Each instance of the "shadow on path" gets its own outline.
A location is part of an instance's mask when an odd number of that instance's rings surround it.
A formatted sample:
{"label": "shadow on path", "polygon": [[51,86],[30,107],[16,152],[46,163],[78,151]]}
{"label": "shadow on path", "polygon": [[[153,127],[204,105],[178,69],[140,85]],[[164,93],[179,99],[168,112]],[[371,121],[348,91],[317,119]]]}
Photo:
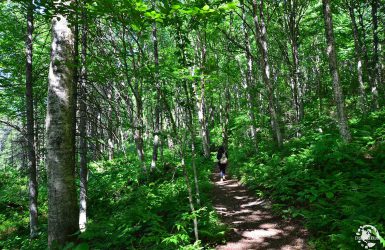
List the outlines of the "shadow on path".
{"label": "shadow on path", "polygon": [[230,179],[222,182],[219,181],[219,174],[214,174],[214,179],[215,185],[213,191],[213,198],[214,206],[222,221],[230,227],[231,231],[227,237],[227,244],[223,245],[218,245],[215,249],[222,250],[245,250],[256,249],[260,250],[275,249],[287,250],[296,249],[308,249],[305,240],[308,233],[302,227],[294,222],[288,221],[272,214],[269,202],[257,198],[249,191],[234,179]]}

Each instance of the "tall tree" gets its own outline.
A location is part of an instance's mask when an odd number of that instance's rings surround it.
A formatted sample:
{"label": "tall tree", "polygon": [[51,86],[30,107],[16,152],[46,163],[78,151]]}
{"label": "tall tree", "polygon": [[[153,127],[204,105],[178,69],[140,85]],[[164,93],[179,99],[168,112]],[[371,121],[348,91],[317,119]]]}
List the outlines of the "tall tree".
{"label": "tall tree", "polygon": [[33,84],[33,69],[32,65],[33,53],[33,41],[34,19],[33,13],[34,9],[33,0],[29,0],[27,3],[27,27],[26,50],[26,102],[27,134],[26,136],[28,152],[29,164],[29,201],[30,223],[30,237],[33,238],[37,236],[38,226],[38,207],[37,202],[38,192],[36,158],[35,143],[34,118]]}
{"label": "tall tree", "polygon": [[[284,5],[284,9],[285,15],[284,14],[285,29],[288,36],[289,43],[291,48],[291,55],[292,59],[290,60],[288,55],[288,61],[290,64],[290,84],[292,92],[292,97],[293,109],[295,112],[295,123],[298,127],[298,125],[304,117],[303,96],[302,90],[303,88],[303,84],[301,84],[301,76],[299,61],[299,45],[300,29],[299,25],[307,6],[307,1],[289,0],[291,1],[285,1]],[[301,133],[297,127],[296,132],[296,136],[299,137]]]}
{"label": "tall tree", "polygon": [[200,123],[201,127],[201,135],[203,147],[204,156],[209,159],[210,155],[210,138],[207,117],[207,108],[205,90],[206,92],[206,81],[205,77],[206,71],[207,45],[206,47],[206,31],[204,30],[198,33],[199,40],[197,46],[198,46],[197,51],[200,51],[199,55],[200,67],[200,86],[195,86],[195,93],[197,101],[198,115],[198,119]]}
{"label": "tall tree", "polygon": [[263,10],[264,6],[263,1],[259,1],[258,5],[257,0],[253,0],[252,4],[253,6],[253,16],[255,28],[255,38],[259,48],[261,56],[262,79],[267,89],[268,104],[269,108],[270,117],[270,121],[274,139],[278,147],[282,147],[283,143],[282,133],[281,133],[279,121],[278,114],[276,107],[275,97],[274,92],[274,88],[271,77],[271,69],[269,61],[268,45],[267,32],[265,23]]}
{"label": "tall tree", "polygon": [[364,113],[366,113],[366,99],[365,88],[363,78],[362,56],[362,49],[361,43],[359,38],[359,34],[356,20],[355,15],[353,1],[350,1],[350,3],[348,3],[349,14],[351,19],[352,28],[354,41],[354,46],[357,63],[357,71],[359,87],[359,97],[358,102],[360,110]]}
{"label": "tall tree", "polygon": [[373,80],[371,92],[372,92],[373,108],[374,109],[378,109],[379,107],[378,95],[379,89],[380,70],[379,57],[379,50],[378,23],[378,13],[379,1],[377,0],[371,0],[371,13],[372,17],[373,37],[373,48],[372,69],[372,78]]}
{"label": "tall tree", "polygon": [[351,135],[349,129],[346,115],[345,110],[345,105],[343,93],[342,88],[340,81],[337,59],[335,42],[333,28],[332,13],[330,4],[330,0],[323,0],[323,12],[325,25],[325,29],[327,42],[327,56],[328,54],[330,72],[332,76],[333,87],[334,93],[334,97],[337,109],[337,116],[340,134],[345,142],[349,142],[351,139]]}
{"label": "tall tree", "polygon": [[83,7],[82,14],[82,19],[81,54],[80,86],[79,111],[79,144],[80,166],[80,183],[79,206],[80,209],[79,214],[79,227],[80,231],[85,231],[86,227],[87,219],[87,204],[88,174],[88,170],[87,166],[88,160],[87,153],[88,153],[87,130],[88,121],[87,114],[87,77],[88,79],[87,70],[87,39],[88,31],[87,16],[86,11]]}
{"label": "tall tree", "polygon": [[[158,49],[158,45],[157,26],[155,21],[154,20],[152,30],[152,34],[154,54],[154,67],[155,65],[154,74],[154,82],[156,90],[155,118],[154,131],[153,135],[154,139],[153,144],[153,150],[151,166],[151,170],[155,168],[156,168],[156,164],[158,156],[159,139],[160,125],[160,101],[160,94],[161,88],[159,78],[159,62]],[[155,1],[153,1],[153,6],[155,9]]]}
{"label": "tall tree", "polygon": [[[142,88],[142,79],[139,79],[138,72],[140,67],[141,59],[139,55],[135,58],[134,48],[129,39],[127,38],[126,33],[128,32],[128,28],[123,23],[122,30],[122,35],[121,39],[123,47],[123,56],[124,72],[126,79],[127,84],[131,90],[133,94],[135,101],[135,107],[133,123],[133,133],[138,157],[144,171],[147,171],[147,166],[146,168],[145,162],[144,143],[142,133],[143,135],[143,111]],[[132,66],[132,76],[130,76],[128,64],[127,59],[129,52],[132,56],[131,62]],[[138,41],[138,37],[134,37],[131,33],[131,40],[134,40],[138,46],[140,51],[143,51]]]}
{"label": "tall tree", "polygon": [[[245,52],[247,63],[247,68],[246,72],[245,77],[247,92],[247,97],[249,108],[249,115],[251,122],[251,135],[254,141],[255,150],[258,151],[258,142],[256,126],[256,121],[254,111],[254,106],[255,102],[252,95],[253,91],[254,79],[252,75],[253,67],[253,60],[251,52],[251,47],[249,39],[249,34],[247,22],[246,17],[245,5],[244,1],[241,2],[242,18],[242,28],[244,35],[245,48]],[[227,89],[228,92],[228,86]]]}
{"label": "tall tree", "polygon": [[[187,83],[187,80],[184,79],[182,82],[183,87],[186,98],[185,110],[187,115],[186,120],[187,118],[187,126],[190,134],[191,140],[191,163],[193,171],[194,178],[195,190],[197,204],[200,208],[201,203],[200,202],[200,194],[199,189],[198,176],[196,166],[196,151],[195,147],[196,137],[194,123],[194,103],[193,96],[194,90],[192,85]],[[185,40],[181,31],[181,27],[178,25],[176,34],[178,39],[176,45],[180,51],[181,63],[183,67],[187,67],[186,48]],[[197,220],[194,220],[194,231],[197,241],[198,239],[198,231]],[[191,210],[193,213],[194,207],[191,199],[190,204]],[[187,175],[186,178],[186,184],[190,186],[188,176]],[[180,154],[183,155],[183,152]],[[184,173],[187,174],[187,172]]]}
{"label": "tall tree", "polygon": [[368,81],[370,84],[371,89],[372,87],[372,77],[370,67],[368,51],[367,44],[368,43],[367,34],[368,31],[366,27],[367,27],[364,20],[365,11],[365,7],[360,5],[362,4],[360,2],[357,6],[358,17],[359,31],[361,31],[359,34],[359,38],[360,40],[362,53],[364,61],[363,67],[364,71],[367,76]]}
{"label": "tall tree", "polygon": [[75,234],[78,230],[78,211],[75,181],[75,171],[74,132],[73,128],[74,124],[74,86],[73,82],[74,68],[74,36],[68,20],[68,12],[63,13],[63,6],[70,6],[72,0],[54,4],[55,12],[52,19],[52,34],[51,61],[49,71],[49,75],[47,109],[46,126],[47,148],[48,196],[48,244],[50,248],[56,248],[65,244],[65,242],[73,240]]}

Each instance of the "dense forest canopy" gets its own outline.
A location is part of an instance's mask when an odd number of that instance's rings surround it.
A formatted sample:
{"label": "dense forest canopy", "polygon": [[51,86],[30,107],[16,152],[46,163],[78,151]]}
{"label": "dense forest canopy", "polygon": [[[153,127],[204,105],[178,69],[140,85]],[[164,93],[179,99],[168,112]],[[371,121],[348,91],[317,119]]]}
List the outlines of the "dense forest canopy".
{"label": "dense forest canopy", "polygon": [[[215,0],[161,0],[100,0],[96,1],[80,0],[9,0],[0,2],[0,249],[208,249],[226,241],[229,229],[224,225],[214,208],[211,193],[213,182],[210,178],[214,168],[218,147],[223,146],[229,155],[229,171],[258,196],[273,201],[272,211],[286,218],[298,219],[310,233],[308,242],[310,249],[330,249],[330,244],[339,249],[354,249],[359,246],[354,237],[359,226],[371,224],[385,237],[385,218],[383,214],[385,183],[385,0],[241,0],[237,1]],[[385,246],[385,240],[378,235],[379,242],[375,247]]]}

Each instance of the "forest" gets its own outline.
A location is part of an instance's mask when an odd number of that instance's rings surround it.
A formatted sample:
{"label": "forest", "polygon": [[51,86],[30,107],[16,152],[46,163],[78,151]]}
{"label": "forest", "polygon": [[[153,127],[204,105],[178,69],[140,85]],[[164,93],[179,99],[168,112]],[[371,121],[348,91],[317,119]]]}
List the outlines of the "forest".
{"label": "forest", "polygon": [[[0,2],[0,249],[171,249],[229,249],[385,249],[385,0],[53,0],[5,0]],[[226,177],[218,168],[221,163],[228,173]],[[226,159],[222,164],[222,148]]]}

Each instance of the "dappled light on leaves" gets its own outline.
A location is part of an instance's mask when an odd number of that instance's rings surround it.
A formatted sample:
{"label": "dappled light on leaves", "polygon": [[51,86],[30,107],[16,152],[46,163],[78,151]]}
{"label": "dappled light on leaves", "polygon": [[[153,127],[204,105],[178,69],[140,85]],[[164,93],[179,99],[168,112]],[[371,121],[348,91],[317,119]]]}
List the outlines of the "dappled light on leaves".
{"label": "dappled light on leaves", "polygon": [[385,133],[385,98],[384,7],[381,0],[312,1],[238,0],[213,1],[91,0],[0,0],[0,249],[152,249],[156,250],[247,249],[355,249],[366,243],[368,232],[360,232],[365,224],[377,229],[379,234],[366,246],[385,247],[384,189]]}

